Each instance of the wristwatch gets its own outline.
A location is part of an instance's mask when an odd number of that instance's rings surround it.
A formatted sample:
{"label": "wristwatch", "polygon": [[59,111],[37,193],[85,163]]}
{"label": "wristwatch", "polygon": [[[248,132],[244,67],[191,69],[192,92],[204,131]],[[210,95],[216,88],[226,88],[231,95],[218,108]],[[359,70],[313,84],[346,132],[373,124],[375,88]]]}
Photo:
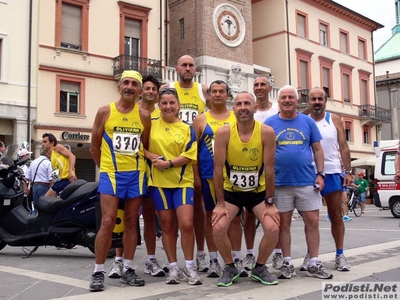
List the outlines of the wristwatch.
{"label": "wristwatch", "polygon": [[316,175],[318,176],[319,175],[323,178],[325,178],[326,175],[324,171],[319,171],[321,172],[317,172]]}
{"label": "wristwatch", "polygon": [[266,197],[265,200],[265,204],[267,204],[271,205],[275,204],[275,202],[276,198],[274,197]]}

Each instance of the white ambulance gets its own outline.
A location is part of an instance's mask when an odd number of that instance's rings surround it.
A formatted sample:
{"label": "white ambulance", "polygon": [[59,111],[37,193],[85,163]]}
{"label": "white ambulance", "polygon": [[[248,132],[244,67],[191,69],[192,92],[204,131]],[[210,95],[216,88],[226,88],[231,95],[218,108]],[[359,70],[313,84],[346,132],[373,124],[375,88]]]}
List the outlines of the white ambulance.
{"label": "white ambulance", "polygon": [[400,184],[396,184],[393,180],[396,171],[395,168],[395,158],[399,145],[399,140],[392,140],[390,141],[381,141],[379,146],[375,145],[374,149],[376,157],[376,162],[374,174],[374,180],[375,186],[373,199],[375,206],[385,209],[390,209],[392,214],[396,218],[400,218]]}

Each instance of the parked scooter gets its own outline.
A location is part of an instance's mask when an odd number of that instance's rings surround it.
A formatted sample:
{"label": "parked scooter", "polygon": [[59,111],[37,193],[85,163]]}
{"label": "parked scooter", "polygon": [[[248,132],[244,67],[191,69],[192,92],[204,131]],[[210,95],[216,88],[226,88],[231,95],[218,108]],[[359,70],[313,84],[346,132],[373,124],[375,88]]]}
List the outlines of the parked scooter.
{"label": "parked scooter", "polygon": [[[34,247],[31,251],[24,248],[27,257],[31,256],[40,246],[54,246],[58,248],[63,248],[70,249],[78,245],[86,247],[94,254],[94,245],[96,234],[96,215],[95,208],[96,202],[99,202],[99,194],[97,190],[98,182],[88,182],[84,180],[78,180],[72,183],[65,188],[60,197],[49,197],[43,196],[37,202],[36,207],[39,212],[38,216],[30,216],[26,207],[22,205],[23,199],[23,185],[19,182],[23,179],[23,175],[19,167],[25,163],[21,160],[15,162],[12,166],[0,170],[0,251],[7,245],[11,246]],[[107,257],[113,257],[115,254],[115,249],[110,249]]]}

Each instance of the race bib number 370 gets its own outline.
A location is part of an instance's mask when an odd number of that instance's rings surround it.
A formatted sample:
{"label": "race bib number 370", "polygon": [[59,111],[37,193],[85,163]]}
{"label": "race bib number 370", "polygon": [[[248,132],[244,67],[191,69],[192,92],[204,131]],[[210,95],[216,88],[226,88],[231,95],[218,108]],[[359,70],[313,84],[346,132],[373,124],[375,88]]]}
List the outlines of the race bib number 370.
{"label": "race bib number 370", "polygon": [[127,155],[131,155],[135,154],[139,151],[141,139],[141,135],[139,134],[127,133],[118,133],[114,132],[113,137],[113,146],[114,152],[121,154]]}

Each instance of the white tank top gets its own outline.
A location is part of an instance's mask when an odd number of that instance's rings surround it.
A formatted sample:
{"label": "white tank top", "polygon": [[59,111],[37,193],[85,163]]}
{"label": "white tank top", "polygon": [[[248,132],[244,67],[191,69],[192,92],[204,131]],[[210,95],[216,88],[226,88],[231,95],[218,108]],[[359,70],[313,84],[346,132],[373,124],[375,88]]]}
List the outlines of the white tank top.
{"label": "white tank top", "polygon": [[[318,128],[322,136],[321,145],[323,149],[324,153],[324,170],[326,174],[334,174],[342,172],[339,153],[339,147],[337,129],[333,123],[332,117],[329,112],[325,112],[325,117],[321,120],[316,122]],[[313,165],[316,172],[316,165],[313,159]]]}

